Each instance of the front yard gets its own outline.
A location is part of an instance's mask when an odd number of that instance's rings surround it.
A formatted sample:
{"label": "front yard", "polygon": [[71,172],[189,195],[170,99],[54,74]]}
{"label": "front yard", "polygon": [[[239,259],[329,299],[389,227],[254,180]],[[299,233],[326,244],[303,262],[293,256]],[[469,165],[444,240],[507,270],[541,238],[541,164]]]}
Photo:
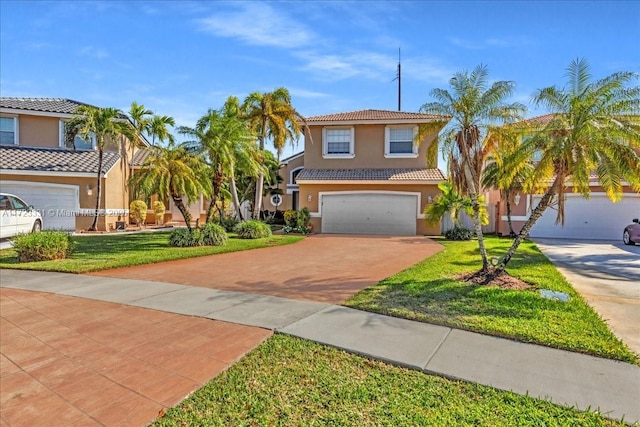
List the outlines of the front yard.
{"label": "front yard", "polygon": [[335,349],[284,335],[275,335],[256,349],[156,421],[152,426],[192,426],[196,425],[219,426],[288,426],[311,425],[352,426],[396,426],[423,425],[446,426],[541,426],[546,425],[621,426],[625,423],[608,420],[595,412],[582,412],[537,399],[466,382],[450,380],[371,360]]}
{"label": "front yard", "polygon": [[70,258],[61,260],[17,263],[15,251],[8,249],[0,251],[0,268],[8,268],[77,273],[85,273],[113,268],[124,267],[231,252],[295,243],[303,238],[302,236],[282,235],[276,235],[266,238],[252,240],[236,238],[231,234],[227,244],[223,246],[208,246],[181,248],[169,246],[169,232],[151,232],[122,235],[112,234],[74,237],[75,248]]}
{"label": "front yard", "polygon": [[[532,285],[528,290],[516,290],[474,285],[456,280],[456,276],[463,272],[473,272],[481,267],[476,241],[456,242],[441,240],[445,250],[379,283],[358,293],[345,302],[346,306],[358,309],[479,332],[613,359],[639,364],[638,357],[610,331],[606,324],[564,278],[531,241],[523,243],[509,265],[508,270],[510,274]],[[489,254],[497,255],[505,252],[512,240],[490,237],[485,240]],[[571,299],[567,302],[545,299],[539,294],[540,288],[567,293]]]}

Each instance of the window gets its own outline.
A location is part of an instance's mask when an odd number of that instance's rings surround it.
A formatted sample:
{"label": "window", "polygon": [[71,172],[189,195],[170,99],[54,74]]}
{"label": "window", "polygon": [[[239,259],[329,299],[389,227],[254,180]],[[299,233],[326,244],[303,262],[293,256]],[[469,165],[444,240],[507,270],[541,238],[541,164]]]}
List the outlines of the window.
{"label": "window", "polygon": [[78,150],[91,150],[95,148],[96,144],[96,138],[94,134],[90,133],[88,140],[83,138],[79,134],[73,135],[68,135],[68,130],[65,121],[60,121],[60,147]]}
{"label": "window", "polygon": [[296,182],[297,177],[304,168],[305,167],[298,167],[300,168],[293,169],[290,173],[290,181],[288,185],[286,186],[291,187],[298,187],[298,185]]}
{"label": "window", "polygon": [[385,130],[385,157],[417,157],[417,146],[414,142],[417,129],[414,127],[387,127]]}
{"label": "window", "polygon": [[0,144],[5,145],[18,145],[17,130],[17,118],[13,117],[0,117]]}
{"label": "window", "polygon": [[351,126],[346,128],[323,128],[323,157],[328,158],[354,158],[354,130]]}
{"label": "window", "polygon": [[278,194],[274,194],[276,195],[272,195],[270,199],[271,204],[277,208],[278,207],[282,204],[283,200],[282,196]]}

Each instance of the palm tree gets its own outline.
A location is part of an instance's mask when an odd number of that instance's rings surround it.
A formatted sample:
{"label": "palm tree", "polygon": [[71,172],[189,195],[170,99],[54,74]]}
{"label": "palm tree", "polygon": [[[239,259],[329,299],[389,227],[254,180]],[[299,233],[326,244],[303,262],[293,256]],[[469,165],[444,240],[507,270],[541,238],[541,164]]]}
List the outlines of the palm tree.
{"label": "palm tree", "polygon": [[523,239],[527,237],[532,227],[552,203],[558,203],[557,223],[564,223],[564,206],[566,194],[569,185],[584,197],[589,197],[591,180],[595,178],[613,202],[621,200],[623,181],[627,182],[634,191],[640,191],[640,122],[637,115],[640,111],[640,86],[628,87],[629,83],[639,77],[633,72],[618,72],[592,83],[588,63],[583,59],[575,59],[567,69],[568,82],[564,90],[553,86],[538,90],[534,97],[535,105],[546,107],[554,116],[535,136],[524,142],[522,149],[527,153],[540,152],[541,158],[535,167],[530,180],[525,183],[525,191],[544,193],[496,270],[503,271]]}
{"label": "palm tree", "polygon": [[156,193],[161,200],[170,197],[183,216],[188,229],[192,230],[191,226],[192,216],[182,200],[185,196],[189,203],[195,202],[201,194],[209,195],[211,190],[210,182],[206,165],[200,156],[189,153],[186,148],[170,143],[168,147],[156,147],[151,153],[143,165],[140,171],[131,178],[131,183],[147,197]]}
{"label": "palm tree", "polygon": [[[460,214],[464,212],[471,216],[473,213],[473,206],[471,200],[468,196],[463,196],[457,193],[452,183],[448,181],[443,181],[437,185],[441,192],[429,206],[424,211],[426,221],[430,224],[437,224],[445,215],[449,214],[454,227],[461,227]],[[480,215],[482,224],[489,224],[488,213],[484,205],[480,205]]]}
{"label": "palm tree", "polygon": [[170,143],[175,143],[174,136],[168,131],[168,126],[175,127],[175,121],[173,117],[164,115],[162,116],[158,115],[154,115],[150,120],[147,131],[152,138],[152,146],[155,147],[156,136],[160,142],[164,141],[168,141]]}
{"label": "palm tree", "polygon": [[490,271],[483,237],[478,196],[480,189],[482,167],[486,156],[486,150],[482,143],[482,139],[489,125],[496,123],[507,123],[518,119],[524,111],[524,106],[518,103],[506,103],[505,99],[512,94],[514,83],[509,81],[496,81],[488,87],[488,74],[486,66],[480,65],[470,73],[466,71],[457,73],[450,79],[451,92],[441,89],[433,89],[430,95],[438,101],[424,104],[420,110],[427,113],[453,117],[439,137],[443,144],[441,149],[449,158],[449,175],[457,190],[471,198],[473,206],[474,227],[483,264],[482,272]]}
{"label": "palm tree", "polygon": [[482,185],[486,188],[495,188],[499,190],[501,198],[505,200],[506,213],[510,236],[516,237],[512,223],[511,202],[517,192],[522,192],[524,183],[531,175],[533,168],[532,157],[521,147],[522,135],[520,126],[513,126],[492,129],[486,143],[488,154],[485,167],[482,173]]}
{"label": "palm tree", "polygon": [[[143,138],[143,134],[148,133],[153,112],[143,107],[145,106],[134,101],[131,105],[128,114],[134,130],[136,137],[140,139]],[[132,177],[134,168],[133,162],[134,154],[135,156],[136,141],[131,141],[131,150],[130,171],[130,177]]]}
{"label": "palm tree", "polygon": [[[255,92],[250,94],[245,100],[242,106],[243,117],[248,121],[250,129],[257,134],[260,152],[265,150],[265,140],[271,139],[275,148],[279,159],[282,151],[288,140],[293,144],[297,142],[302,131],[300,123],[306,123],[305,119],[292,107],[290,94],[286,88],[279,88],[274,91],[265,93]],[[256,183],[253,218],[258,218],[261,210],[262,197],[264,184],[264,173],[261,172]]]}
{"label": "palm tree", "polygon": [[85,140],[91,140],[92,136],[95,137],[96,145],[98,152],[98,163],[96,193],[96,207],[94,213],[94,218],[92,223],[88,230],[94,232],[97,228],[97,224],[102,194],[102,184],[101,186],[104,148],[107,140],[114,141],[124,136],[131,141],[135,140],[135,136],[133,132],[130,124],[124,117],[120,110],[113,108],[99,108],[86,105],[82,105],[75,110],[74,115],[71,121],[76,132]]}
{"label": "palm tree", "polygon": [[223,108],[219,111],[210,109],[207,114],[199,119],[195,128],[181,127],[178,132],[196,139],[184,143],[190,150],[199,152],[206,155],[210,172],[210,179],[212,187],[212,194],[209,206],[207,210],[207,222],[213,221],[215,209],[223,189],[223,185],[228,182],[235,210],[241,217],[239,200],[237,194],[234,171],[236,163],[242,163],[247,171],[251,171],[253,176],[257,176],[260,169],[254,135],[250,131],[244,121],[238,117],[238,100],[234,97],[229,97]]}

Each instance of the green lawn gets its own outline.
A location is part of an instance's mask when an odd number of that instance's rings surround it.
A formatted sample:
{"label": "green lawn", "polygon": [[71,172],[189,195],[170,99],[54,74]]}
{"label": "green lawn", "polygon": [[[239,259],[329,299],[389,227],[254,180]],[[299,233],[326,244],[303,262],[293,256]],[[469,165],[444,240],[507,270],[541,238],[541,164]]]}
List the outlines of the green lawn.
{"label": "green lawn", "polygon": [[231,235],[226,246],[211,246],[188,248],[176,248],[168,245],[169,232],[152,232],[121,235],[111,234],[73,237],[76,244],[71,258],[64,260],[18,263],[15,252],[11,249],[0,251],[0,268],[6,268],[83,273],[113,268],[130,266],[230,252],[246,250],[293,243],[301,240],[303,236],[277,235],[267,238],[251,240],[239,239]]}
{"label": "green lawn", "polygon": [[295,426],[303,425],[358,426],[399,426],[422,425],[445,426],[555,426],[561,425],[604,426],[625,425],[608,420],[593,412],[581,412],[536,399],[475,384],[441,378],[371,360],[335,349],[284,335],[275,335],[259,347],[156,421],[153,426]]}
{"label": "green lawn", "polygon": [[[605,323],[594,310],[590,308],[582,298],[537,248],[531,241],[522,244],[507,269],[510,274],[533,285],[532,289],[522,291],[467,284],[458,281],[453,277],[462,272],[473,272],[481,267],[477,241],[457,242],[441,240],[445,250],[351,297],[344,305],[354,308],[520,340],[583,353],[639,364],[638,357],[632,353],[626,345],[613,335]],[[490,237],[486,239],[489,256],[496,256],[505,253],[512,240]],[[570,295],[570,301],[566,303],[542,298],[538,289],[547,289],[564,292]]]}

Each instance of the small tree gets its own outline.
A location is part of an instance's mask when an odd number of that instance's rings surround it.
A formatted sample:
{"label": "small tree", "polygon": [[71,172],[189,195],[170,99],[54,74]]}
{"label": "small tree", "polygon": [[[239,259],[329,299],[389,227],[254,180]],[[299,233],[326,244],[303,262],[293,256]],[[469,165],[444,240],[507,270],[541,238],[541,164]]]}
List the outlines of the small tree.
{"label": "small tree", "polygon": [[130,210],[129,212],[131,217],[137,226],[143,225],[147,215],[147,206],[145,202],[141,200],[135,200],[130,203]]}
{"label": "small tree", "polygon": [[[426,222],[431,225],[437,224],[445,215],[449,214],[455,228],[461,227],[460,214],[464,212],[471,216],[474,214],[473,203],[470,197],[461,195],[455,191],[453,184],[448,181],[443,181],[437,185],[442,193],[435,198],[433,202],[425,208],[424,212]],[[482,226],[488,224],[489,220],[483,197],[478,195],[480,218]]]}

